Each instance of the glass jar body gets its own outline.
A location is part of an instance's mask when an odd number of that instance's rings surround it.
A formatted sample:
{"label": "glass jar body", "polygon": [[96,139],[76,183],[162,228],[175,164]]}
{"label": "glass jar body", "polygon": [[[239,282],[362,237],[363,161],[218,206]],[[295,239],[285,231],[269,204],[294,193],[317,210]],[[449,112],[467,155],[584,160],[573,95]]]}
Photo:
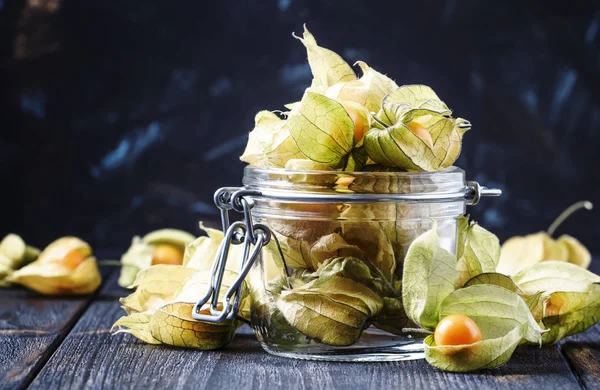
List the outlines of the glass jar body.
{"label": "glass jar body", "polygon": [[[245,170],[244,187],[264,192],[287,195],[254,198],[253,221],[268,226],[273,236],[246,278],[250,299],[251,324],[264,349],[273,354],[304,359],[353,361],[384,361],[423,358],[421,335],[409,331],[417,326],[406,317],[402,305],[402,274],[403,262],[410,245],[418,236],[436,226],[441,247],[452,253],[456,252],[458,218],[465,210],[465,201],[416,201],[372,200],[372,194],[432,194],[457,191],[464,187],[464,172],[455,168],[448,171],[433,173],[392,173],[388,172],[332,173]],[[318,194],[321,200],[301,200],[307,194]],[[340,194],[353,195],[353,200],[345,202]],[[328,195],[337,199],[329,202]]]}

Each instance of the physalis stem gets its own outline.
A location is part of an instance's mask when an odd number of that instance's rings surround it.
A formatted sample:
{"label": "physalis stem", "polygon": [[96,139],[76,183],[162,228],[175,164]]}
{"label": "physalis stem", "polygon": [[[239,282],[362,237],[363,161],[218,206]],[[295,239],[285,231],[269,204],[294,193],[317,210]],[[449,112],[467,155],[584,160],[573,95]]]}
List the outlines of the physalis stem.
{"label": "physalis stem", "polygon": [[547,235],[552,236],[555,231],[559,226],[565,220],[572,214],[576,211],[582,208],[589,210],[593,210],[593,204],[589,201],[580,201],[573,204],[563,211],[554,221],[547,230]]}

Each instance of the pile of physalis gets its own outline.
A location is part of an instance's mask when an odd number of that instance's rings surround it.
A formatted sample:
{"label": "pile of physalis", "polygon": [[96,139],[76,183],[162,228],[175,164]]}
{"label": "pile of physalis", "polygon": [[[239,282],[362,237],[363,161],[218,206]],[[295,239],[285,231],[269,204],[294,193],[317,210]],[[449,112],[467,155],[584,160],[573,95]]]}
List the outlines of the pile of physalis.
{"label": "pile of physalis", "polygon": [[[582,332],[595,324],[600,318],[600,276],[586,270],[591,257],[586,248],[573,237],[564,236],[555,242],[548,233],[539,233],[523,238],[516,237],[508,240],[501,248],[496,236],[463,217],[459,222],[458,248],[456,256],[438,247],[435,227],[415,240],[411,245],[405,259],[403,275],[403,302],[407,315],[419,327],[411,331],[431,333],[424,341],[427,361],[435,367],[448,371],[463,372],[495,367],[508,361],[516,347],[522,343],[539,345],[555,343],[564,337]],[[590,202],[583,202],[587,207],[591,208]]]}
{"label": "pile of physalis", "polygon": [[260,111],[255,118],[255,128],[250,134],[246,149],[241,159],[253,166],[275,168],[354,171],[377,170],[378,166],[392,167],[399,171],[436,171],[445,169],[454,163],[460,154],[463,134],[471,128],[471,123],[463,118],[452,118],[452,112],[430,87],[423,85],[398,86],[393,80],[370,67],[365,62],[357,61],[363,75],[359,79],[350,65],[334,52],[317,45],[315,38],[305,29],[302,39],[297,37],[306,47],[309,65],[313,75],[312,84],[304,93],[300,101],[286,105],[286,111]]}
{"label": "pile of physalis", "polygon": [[[137,238],[122,260],[124,264],[120,282],[129,274],[128,267],[136,263],[141,267],[130,287],[135,288],[134,292],[120,301],[127,314],[116,321],[112,329],[118,329],[115,333],[126,332],[148,343],[204,349],[215,349],[227,345],[233,338],[237,327],[249,319],[247,291],[243,291],[239,314],[241,320],[229,320],[218,323],[201,322],[192,318],[192,308],[208,289],[211,267],[224,236],[222,232],[214,229],[207,228],[200,226],[208,235],[197,238],[186,245],[180,261],[164,261],[153,265],[149,263],[148,253],[153,253],[156,260],[157,242],[182,243],[178,240],[187,238],[171,230],[163,230],[141,239]],[[242,246],[232,246],[223,279],[223,293],[227,290],[238,275]],[[199,311],[203,314],[208,314],[210,309],[208,304]],[[170,250],[171,256],[162,256],[173,259],[176,251]]]}
{"label": "pile of physalis", "polygon": [[[330,254],[311,265],[317,276],[327,272],[327,286],[338,280],[346,280],[336,266],[358,264],[368,268],[375,264],[352,257],[352,253],[367,257],[369,251],[377,252],[380,266],[376,269],[386,275],[403,269],[402,274],[390,276],[393,281],[394,299],[378,294],[365,283],[336,284],[336,288],[352,288],[347,298],[364,310],[356,322],[339,328],[352,330],[353,334],[336,334],[334,340],[326,338],[331,327],[315,325],[293,311],[297,292],[292,284],[282,291],[276,308],[295,332],[330,345],[351,345],[371,321],[383,328],[413,334],[429,334],[424,340],[426,359],[433,366],[450,371],[469,371],[495,367],[506,362],[520,343],[549,344],[589,328],[600,318],[600,277],[586,270],[590,257],[585,247],[572,237],[564,236],[557,240],[544,233],[507,241],[502,251],[498,239],[480,226],[463,217],[459,222],[457,252],[453,254],[439,247],[436,226],[416,238],[408,248],[405,258],[397,258],[387,236],[371,237],[363,232],[356,235],[369,241],[365,251],[341,240],[339,235],[316,237],[317,242],[335,244],[335,252],[350,252],[347,257],[330,258]],[[451,166],[460,154],[463,134],[472,127],[467,120],[453,117],[450,109],[429,87],[422,85],[399,86],[391,79],[360,61],[361,77],[336,53],[317,45],[315,39],[306,29],[301,40],[306,49],[313,80],[299,101],[286,105],[286,111],[260,111],[241,160],[257,167],[299,170],[362,171],[439,171]],[[148,343],[207,349],[222,347],[231,341],[238,325],[248,319],[248,291],[243,291],[239,319],[220,323],[209,323],[192,320],[192,306],[207,292],[211,266],[223,237],[223,232],[205,229],[209,235],[188,243],[178,261],[152,265],[157,245],[146,238],[136,239],[124,262],[121,285],[130,284],[136,291],[121,301],[127,314],[115,323],[118,332],[127,332]],[[222,291],[226,291],[238,274],[240,253],[229,253]],[[323,252],[302,235],[295,240],[297,252],[310,258]],[[348,192],[355,183],[351,180],[335,182],[336,190]],[[332,309],[321,305],[314,314],[322,320]],[[407,315],[411,323],[384,323]],[[327,288],[319,286],[317,295],[327,295]],[[385,310],[394,315],[380,317]],[[234,245],[229,251],[242,250]]]}
{"label": "pile of physalis", "polygon": [[[446,371],[463,372],[495,367],[507,362],[518,345],[525,343],[538,345],[555,343],[564,337],[584,331],[600,319],[600,277],[581,267],[589,265],[589,252],[575,238],[568,239],[569,257],[552,259],[540,258],[510,275],[498,272],[499,268],[509,269],[514,262],[510,239],[502,250],[496,236],[465,217],[459,219],[457,254],[453,254],[439,247],[435,222],[432,229],[418,237],[410,246],[404,262],[402,282],[402,303],[407,316],[413,324],[405,331],[412,334],[429,333],[424,342],[427,362]],[[131,286],[136,291],[120,301],[127,314],[115,322],[116,333],[126,332],[148,343],[209,350],[224,347],[232,340],[238,327],[249,320],[248,290],[243,291],[238,319],[216,323],[197,321],[190,316],[195,303],[207,291],[212,263],[225,235],[220,231],[201,226],[208,235],[196,239],[186,246],[181,264],[156,264],[140,270]],[[221,292],[226,291],[238,275],[242,247],[231,246]],[[207,304],[201,312],[210,313]]]}
{"label": "pile of physalis", "polygon": [[7,287],[13,284],[18,284],[46,295],[56,295],[89,294],[96,290],[102,281],[96,260],[92,255],[92,249],[87,243],[78,238],[69,236],[60,238],[50,244],[41,252],[36,248],[26,244],[20,236],[13,234],[8,234],[0,243],[0,286]]}

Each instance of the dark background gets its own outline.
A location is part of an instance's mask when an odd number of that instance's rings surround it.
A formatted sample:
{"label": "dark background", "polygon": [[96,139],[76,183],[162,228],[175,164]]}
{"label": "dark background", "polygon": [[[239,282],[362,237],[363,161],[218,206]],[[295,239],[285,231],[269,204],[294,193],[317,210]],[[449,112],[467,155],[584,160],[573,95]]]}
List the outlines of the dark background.
{"label": "dark background", "polygon": [[[320,44],[339,52],[349,63],[361,59],[403,84],[418,83],[430,84],[458,115],[469,119],[475,126],[465,137],[463,154],[456,164],[466,170],[469,178],[504,190],[502,198],[485,200],[469,211],[485,226],[503,238],[544,230],[561,210],[576,200],[589,199],[600,205],[600,11],[596,1],[372,1],[272,0],[267,1],[61,0],[0,1],[0,194],[1,200],[0,235],[14,231],[39,247],[64,234],[78,235],[97,247],[127,248],[131,236],[170,225],[196,232],[198,220],[217,221],[218,215],[212,204],[212,191],[224,185],[240,185],[243,165],[239,160],[257,110],[282,108],[282,104],[298,100],[311,79],[304,47],[290,36],[306,22]],[[600,252],[598,211],[577,214],[556,232],[573,234],[596,253]]]}

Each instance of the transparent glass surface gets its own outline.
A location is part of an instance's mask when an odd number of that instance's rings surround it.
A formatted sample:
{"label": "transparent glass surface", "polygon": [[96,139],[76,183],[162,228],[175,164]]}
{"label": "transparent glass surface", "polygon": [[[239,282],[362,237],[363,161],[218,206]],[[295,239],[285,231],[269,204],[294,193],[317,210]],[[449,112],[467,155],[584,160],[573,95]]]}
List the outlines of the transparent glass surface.
{"label": "transparent glass surface", "polygon": [[[267,225],[272,230],[272,237],[246,279],[251,299],[251,325],[265,350],[276,355],[303,359],[353,361],[387,361],[423,358],[422,335],[409,330],[416,327],[407,318],[402,307],[402,271],[404,258],[411,242],[421,234],[431,229],[435,220],[441,246],[452,253],[456,252],[457,218],[465,212],[465,201],[373,201],[368,194],[403,194],[456,193],[465,189],[464,172],[454,167],[436,173],[301,171],[269,170],[247,167],[243,182],[246,188],[266,192],[298,195],[295,200],[256,197],[252,211],[254,222]],[[339,200],[303,201],[301,194],[327,194]],[[343,194],[365,194],[365,200],[346,203],[338,199]]]}

